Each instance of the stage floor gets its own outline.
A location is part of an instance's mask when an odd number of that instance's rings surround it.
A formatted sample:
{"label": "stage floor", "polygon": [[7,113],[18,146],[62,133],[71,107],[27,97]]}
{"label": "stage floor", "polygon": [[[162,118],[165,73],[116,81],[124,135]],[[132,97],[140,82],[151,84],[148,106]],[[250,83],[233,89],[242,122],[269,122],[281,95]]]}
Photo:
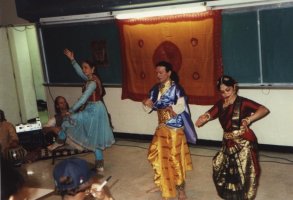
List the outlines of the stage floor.
{"label": "stage floor", "polygon": [[[108,184],[108,186],[115,200],[157,200],[161,199],[160,192],[149,193],[149,190],[154,187],[153,180],[153,172],[151,167],[146,158],[149,142],[138,141],[117,140],[116,144],[104,152],[105,162],[105,173],[99,174],[102,178],[112,177]],[[262,171],[260,181],[258,192],[256,200],[293,199],[293,192],[292,188],[293,182],[293,154],[288,153],[260,152],[261,167]],[[189,148],[192,154],[193,170],[187,173],[186,188],[187,195],[189,200],[220,200],[216,192],[212,179],[212,159],[219,147],[194,146]],[[25,176],[27,185],[32,188],[38,188],[47,192],[54,190],[54,185],[52,177],[53,166],[50,160],[42,160],[20,166],[20,169],[23,173],[30,174]],[[94,157],[93,153],[86,153],[74,156],[87,160],[92,167],[94,162]],[[40,199],[51,200],[62,199],[54,194],[50,194]],[[67,159],[63,156],[61,159],[57,159],[56,163],[63,159]]]}

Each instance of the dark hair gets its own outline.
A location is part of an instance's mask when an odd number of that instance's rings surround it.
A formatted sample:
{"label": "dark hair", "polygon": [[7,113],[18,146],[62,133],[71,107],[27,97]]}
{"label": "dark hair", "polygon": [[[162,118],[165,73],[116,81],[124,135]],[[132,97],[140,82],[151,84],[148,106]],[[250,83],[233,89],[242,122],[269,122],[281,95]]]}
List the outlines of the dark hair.
{"label": "dark hair", "polygon": [[12,164],[12,163],[5,159],[1,156],[1,164],[0,162],[1,168],[1,199],[4,200],[8,200],[10,196],[15,194],[23,187],[25,182],[23,177],[20,172],[16,170],[16,169]]}
{"label": "dark hair", "polygon": [[69,109],[69,105],[66,99],[64,98],[66,97],[61,96],[57,96],[54,101],[54,105],[55,111],[56,114],[60,114],[61,112],[60,108],[57,106],[58,102],[59,99],[63,98],[65,100],[66,104],[66,107],[68,111]]}
{"label": "dark hair", "polygon": [[165,67],[165,68],[167,72],[172,71],[173,66],[172,65],[171,63],[165,61],[161,61],[157,63],[156,66],[157,67],[161,66]]}
{"label": "dark hair", "polygon": [[[237,84],[237,81],[231,77],[226,75],[224,75],[220,77],[217,81],[217,89],[220,90],[220,86],[223,84],[230,87],[232,86],[232,87]],[[236,89],[237,92],[238,88],[238,86]]]}
{"label": "dark hair", "polygon": [[86,59],[87,60],[84,60],[80,63],[86,63],[92,68],[96,67],[93,61]]}
{"label": "dark hair", "polygon": [[3,110],[0,110],[0,122],[6,121],[5,115]]}
{"label": "dark hair", "polygon": [[171,63],[165,61],[161,61],[157,63],[156,66],[157,67],[161,66],[165,67],[166,71],[167,72],[171,71],[171,77],[170,75],[171,80],[175,82],[175,83],[179,83],[179,77],[175,71],[173,71],[173,67]]}
{"label": "dark hair", "polygon": [[91,69],[95,68],[93,74],[95,75],[100,79],[99,75],[98,74],[97,68],[95,63],[91,60],[85,59],[87,60],[83,60],[81,63],[81,64],[85,63],[89,65]]}

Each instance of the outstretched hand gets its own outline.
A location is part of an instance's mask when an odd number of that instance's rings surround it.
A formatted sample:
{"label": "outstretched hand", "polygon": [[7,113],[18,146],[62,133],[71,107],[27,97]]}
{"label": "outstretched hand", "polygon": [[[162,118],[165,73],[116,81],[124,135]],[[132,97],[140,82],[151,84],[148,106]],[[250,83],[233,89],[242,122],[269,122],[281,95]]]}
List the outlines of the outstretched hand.
{"label": "outstretched hand", "polygon": [[200,116],[195,123],[196,127],[201,127],[202,126],[206,123],[207,123],[209,119],[207,115],[205,114],[204,114]]}
{"label": "outstretched hand", "polygon": [[67,49],[64,49],[64,53],[70,61],[74,60],[74,52],[69,50],[70,49],[65,48]]}
{"label": "outstretched hand", "polygon": [[142,102],[144,106],[146,106],[150,108],[151,108],[153,107],[153,103],[151,99],[144,99]]}

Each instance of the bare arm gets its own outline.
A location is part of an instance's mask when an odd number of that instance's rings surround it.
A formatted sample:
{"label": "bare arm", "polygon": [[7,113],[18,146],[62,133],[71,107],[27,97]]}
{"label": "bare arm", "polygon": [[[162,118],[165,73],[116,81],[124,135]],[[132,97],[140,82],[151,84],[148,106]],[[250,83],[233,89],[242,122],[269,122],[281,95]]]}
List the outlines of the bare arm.
{"label": "bare arm", "polygon": [[147,107],[152,108],[153,107],[153,103],[151,99],[144,99],[142,102],[143,105]]}
{"label": "bare arm", "polygon": [[62,127],[43,127],[43,129],[42,129],[44,134],[46,134],[50,132],[52,132],[56,134],[56,135],[60,132],[61,128]]}
{"label": "bare arm", "polygon": [[264,106],[260,106],[256,111],[255,113],[248,117],[242,120],[242,126],[246,127],[251,124],[251,123],[260,119],[266,116],[270,112],[269,109],[268,109]]}
{"label": "bare arm", "polygon": [[202,126],[209,121],[211,117],[209,113],[207,111],[207,113],[200,115],[196,122],[195,123],[196,127],[201,127]]}
{"label": "bare arm", "polygon": [[49,119],[47,123],[43,126],[43,130],[42,128],[44,134],[47,134],[48,132],[52,132],[56,134],[56,136],[61,129],[61,127],[57,127],[56,124],[56,119],[57,118],[53,117]]}

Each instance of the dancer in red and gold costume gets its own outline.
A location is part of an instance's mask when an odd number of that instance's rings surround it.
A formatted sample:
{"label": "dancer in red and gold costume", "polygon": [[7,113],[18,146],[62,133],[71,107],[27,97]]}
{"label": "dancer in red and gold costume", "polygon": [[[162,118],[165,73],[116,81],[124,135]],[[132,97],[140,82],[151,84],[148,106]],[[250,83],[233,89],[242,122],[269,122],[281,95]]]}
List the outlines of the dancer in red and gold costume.
{"label": "dancer in red and gold costume", "polygon": [[269,113],[268,109],[262,105],[246,98],[237,95],[238,90],[237,83],[232,77],[224,75],[217,80],[217,89],[221,92],[222,98],[209,110],[204,114],[199,117],[195,124],[199,128],[209,121],[218,118],[224,131],[222,146],[221,150],[217,153],[213,159],[213,179],[217,190],[220,197],[226,200],[251,200],[255,198],[260,170],[257,152],[257,139],[254,133],[249,126],[254,122],[262,118]]}

